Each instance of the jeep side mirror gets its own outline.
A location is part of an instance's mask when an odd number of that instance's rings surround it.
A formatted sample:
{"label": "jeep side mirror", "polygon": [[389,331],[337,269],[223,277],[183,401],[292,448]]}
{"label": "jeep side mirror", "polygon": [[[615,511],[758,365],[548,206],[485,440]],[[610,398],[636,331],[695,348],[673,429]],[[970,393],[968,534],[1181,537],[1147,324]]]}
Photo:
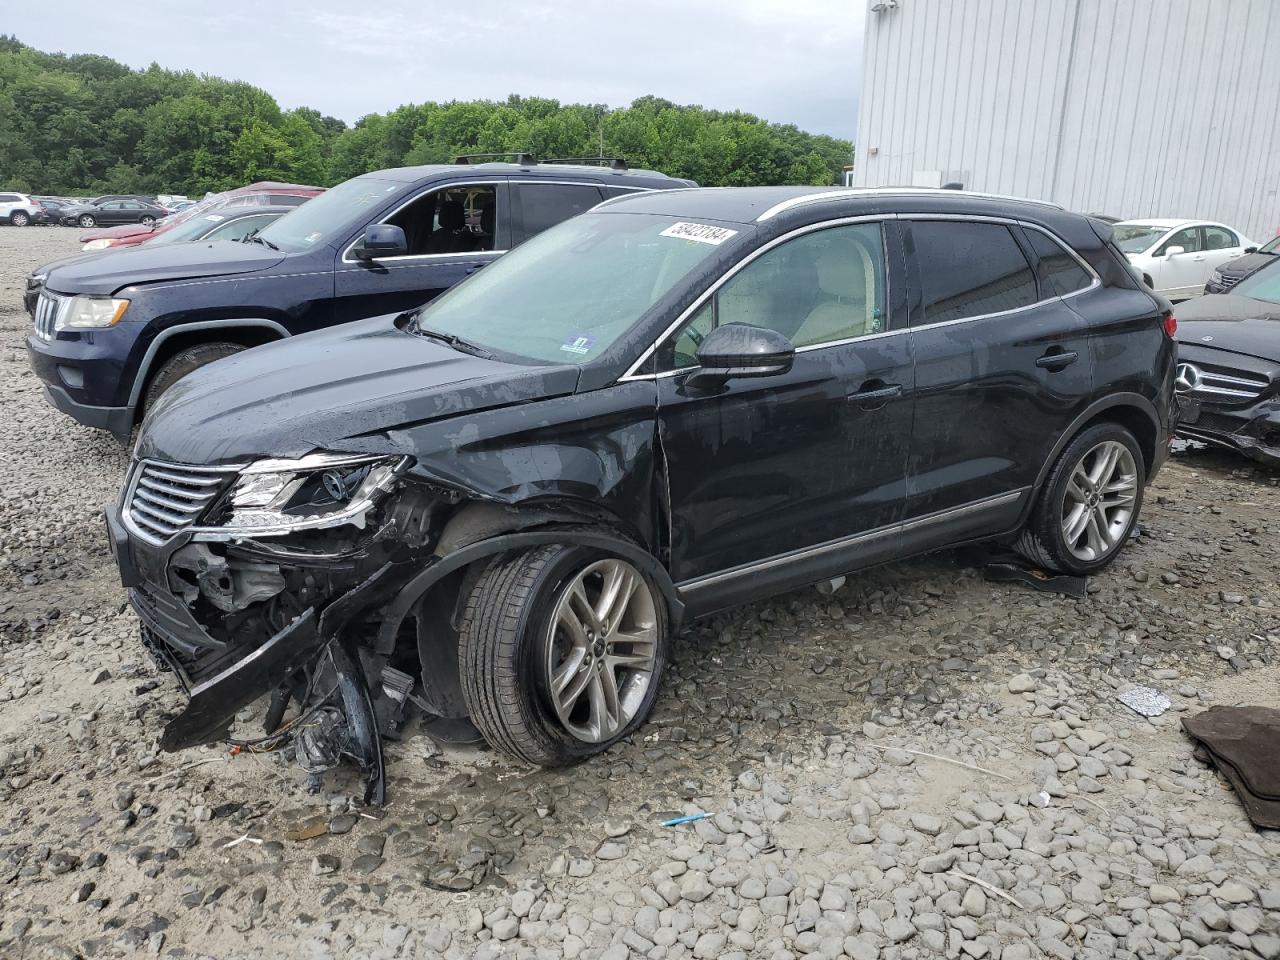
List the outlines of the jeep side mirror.
{"label": "jeep side mirror", "polygon": [[371,224],[365,228],[362,239],[352,250],[352,255],[358,259],[368,261],[380,258],[404,255],[408,253],[406,237],[401,227],[389,224]]}
{"label": "jeep side mirror", "polygon": [[1165,249],[1165,258],[1167,259],[1185,253],[1185,247],[1174,245]]}
{"label": "jeep side mirror", "polygon": [[697,352],[699,368],[691,377],[699,382],[723,382],[731,378],[774,376],[788,372],[793,364],[795,348],[789,339],[778,331],[737,323],[731,323],[716,328],[704,339]]}

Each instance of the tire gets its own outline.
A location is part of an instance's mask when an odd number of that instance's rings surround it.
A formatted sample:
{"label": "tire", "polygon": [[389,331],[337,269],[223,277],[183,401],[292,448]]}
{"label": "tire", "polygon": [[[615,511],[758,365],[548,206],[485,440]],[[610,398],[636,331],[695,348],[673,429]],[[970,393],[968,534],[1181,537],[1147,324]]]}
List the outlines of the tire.
{"label": "tire", "polygon": [[88,229],[96,226],[96,220],[91,214],[83,214],[78,217],[78,225],[82,228]]}
{"label": "tire", "polygon": [[227,342],[211,342],[199,344],[183,349],[163,363],[150,380],[144,395],[143,412],[149,412],[158,399],[179,380],[195,370],[216,360],[233,355],[246,349],[243,345]]}
{"label": "tire", "polygon": [[156,218],[149,215],[145,215],[140,220],[140,224],[143,226],[153,226],[156,222]]}
{"label": "tire", "polygon": [[[1141,510],[1146,477],[1143,455],[1131,431],[1116,423],[1102,423],[1084,430],[1066,446],[1046,478],[1030,519],[1015,547],[1028,560],[1044,568],[1078,576],[1096,573],[1111,563],[1128,541]],[[1109,472],[1100,458],[1114,454],[1114,465]]]}
{"label": "tire", "polygon": [[[667,656],[668,634],[666,603],[656,583],[628,563],[586,547],[550,544],[500,558],[485,568],[465,598],[459,629],[459,660],[463,695],[473,723],[493,747],[522,762],[543,767],[567,766],[597,754],[633,732],[646,718],[656,698]],[[603,588],[611,571],[623,568],[636,585],[624,614],[604,632],[615,638],[611,645],[599,637],[581,647],[581,658],[570,662],[577,647],[565,654],[569,633],[561,627],[562,616],[576,616],[568,596],[575,584],[582,582],[593,608],[601,596],[592,592],[597,579]],[[615,679],[616,720],[608,725],[590,720],[598,696],[605,697],[605,671]],[[557,707],[550,687],[558,665],[568,679],[562,701],[568,700],[572,687],[580,691],[566,720]],[[604,661],[607,654],[649,660],[645,669],[634,669]],[[652,636],[652,641],[631,643],[622,636]]]}
{"label": "tire", "polygon": [[30,215],[24,211],[19,210],[12,213],[10,217],[10,224],[16,227],[24,227],[30,224]]}

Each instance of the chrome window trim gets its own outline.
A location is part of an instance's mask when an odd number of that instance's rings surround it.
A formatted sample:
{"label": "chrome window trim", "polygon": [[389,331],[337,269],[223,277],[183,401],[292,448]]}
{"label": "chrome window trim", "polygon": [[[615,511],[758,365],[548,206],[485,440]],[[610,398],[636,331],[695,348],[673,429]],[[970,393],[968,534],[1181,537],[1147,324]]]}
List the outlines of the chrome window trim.
{"label": "chrome window trim", "polygon": [[[920,330],[972,322],[1011,315],[1042,306],[1055,301],[1064,301],[1096,289],[1102,285],[1099,275],[1071,246],[1050,230],[1040,225],[1013,218],[983,215],[918,213],[902,214],[887,213],[841,218],[804,226],[772,240],[735,265],[709,287],[643,352],[618,381],[656,380],[684,373],[698,368],[693,366],[648,375],[635,372],[656,352],[658,347],[697,311],[727,280],[752,261],[775,246],[800,235],[829,227],[859,222],[898,220],[916,221],[947,220],[996,223],[1039,231],[1069,253],[1092,278],[1090,285],[1060,296],[1056,294],[1017,308],[932,323],[911,323],[904,328],[796,348],[797,354]],[[886,274],[886,302],[888,302],[889,279]]]}
{"label": "chrome window trim", "polygon": [[[687,321],[717,291],[740,271],[759,257],[785,242],[798,236],[828,228],[856,223],[879,222],[894,219],[893,214],[877,214],[841,218],[803,226],[777,237],[753,251],[746,257],[740,260],[708,286],[655,340],[627,370],[617,382],[628,382],[636,380],[655,380],[664,376],[669,376],[694,368],[690,367],[653,374],[637,374],[637,369],[647,362],[661,344]],[[888,278],[886,273],[886,303],[889,302],[888,291]],[[834,346],[833,343],[812,345],[816,347]],[[884,334],[871,334],[866,337],[879,336]],[[810,348],[798,348],[797,353]]]}
{"label": "chrome window trim", "polygon": [[1022,497],[1031,488],[1023,486],[1016,489],[910,519],[807,547],[797,549],[678,583],[675,588],[680,591],[698,588],[775,568],[865,542],[869,542],[959,517],[991,507],[999,506]]}
{"label": "chrome window trim", "polygon": [[999,194],[920,187],[861,187],[826,191],[794,197],[778,203],[766,210],[757,217],[756,222],[762,223],[781,213],[799,206],[868,196],[922,196],[935,197],[944,196],[1002,200],[1040,205],[1060,210],[1064,208],[1054,202]]}
{"label": "chrome window trim", "polygon": [[[507,177],[494,177],[474,181],[468,180],[445,183],[436,183],[418,192],[381,218],[366,225],[383,224],[407,207],[430,193],[458,187],[475,186],[495,186],[510,182]],[[359,243],[360,237],[356,237],[343,251],[340,260],[343,264],[361,265],[367,262],[393,263],[430,258],[456,258],[460,256],[474,256],[478,253],[504,253],[507,251],[472,251],[464,253],[429,254],[407,255],[392,257],[376,258],[372,261],[364,261],[348,257],[349,252]]]}

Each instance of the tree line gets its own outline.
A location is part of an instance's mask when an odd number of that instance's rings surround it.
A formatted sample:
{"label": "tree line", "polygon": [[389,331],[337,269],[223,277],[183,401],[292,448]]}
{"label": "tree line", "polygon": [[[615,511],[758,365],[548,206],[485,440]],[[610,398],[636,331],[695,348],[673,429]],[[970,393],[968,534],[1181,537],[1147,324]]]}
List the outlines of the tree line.
{"label": "tree line", "polygon": [[424,102],[361,118],[352,126],[307,107],[283,111],[270,94],[250,84],[153,66],[137,71],[105,56],[46,54],[0,34],[0,188],[40,194],[175,193],[197,196],[259,180],[277,180],[326,186],[379,168],[451,161],[457,154],[525,151],[539,157],[624,156],[632,166],[649,167],[708,185],[835,184],[851,155],[851,143],[735,111],[710,110],[646,96],[621,109],[514,95],[503,101]]}

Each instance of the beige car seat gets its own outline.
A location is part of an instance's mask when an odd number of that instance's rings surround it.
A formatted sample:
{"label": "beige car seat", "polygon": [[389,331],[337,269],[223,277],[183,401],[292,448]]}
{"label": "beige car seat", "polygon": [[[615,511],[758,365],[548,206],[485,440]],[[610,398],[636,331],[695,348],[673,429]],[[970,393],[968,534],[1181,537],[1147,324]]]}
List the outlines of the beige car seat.
{"label": "beige car seat", "polygon": [[876,269],[871,257],[863,245],[849,237],[831,238],[815,262],[818,286],[822,295],[820,301],[803,320],[791,339],[796,347],[847,339],[878,332],[878,315],[876,299]]}

